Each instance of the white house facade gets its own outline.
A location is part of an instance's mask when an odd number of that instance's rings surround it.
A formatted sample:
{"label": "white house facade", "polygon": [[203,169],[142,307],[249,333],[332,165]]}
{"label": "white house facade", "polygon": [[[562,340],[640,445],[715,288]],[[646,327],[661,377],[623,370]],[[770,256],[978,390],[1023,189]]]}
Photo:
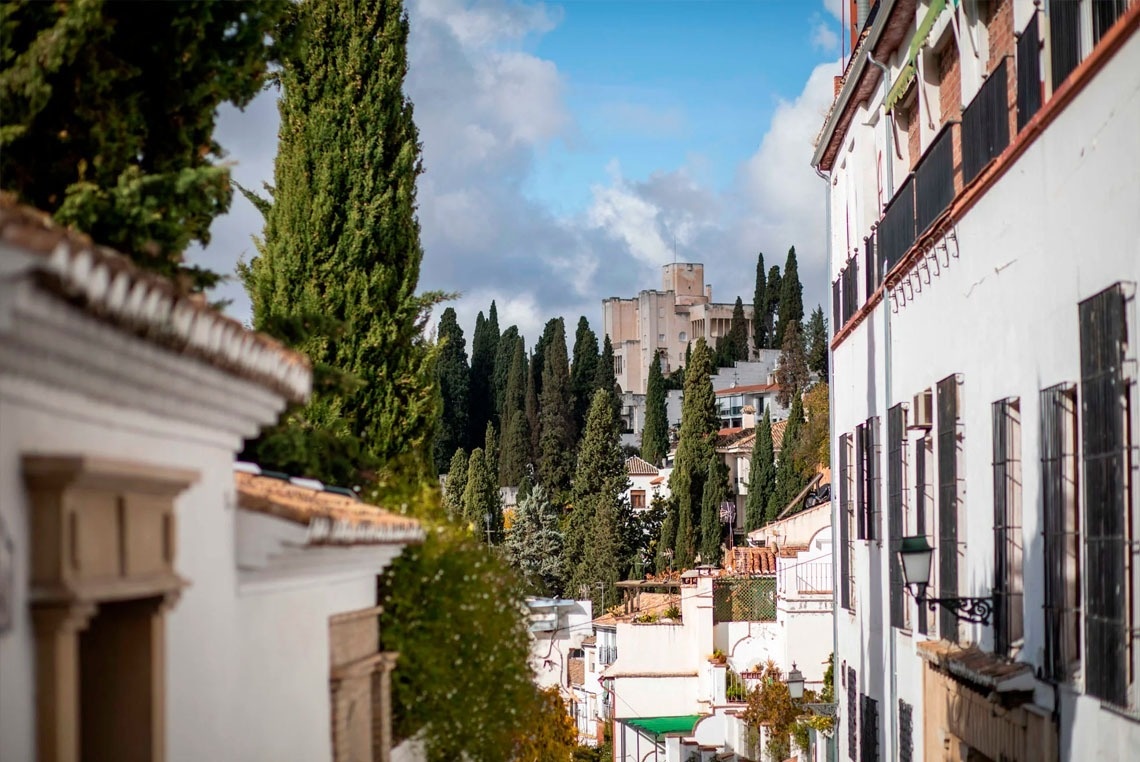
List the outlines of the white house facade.
{"label": "white house facade", "polygon": [[[1136,564],[1140,507],[1138,490],[1137,283],[1140,279],[1140,2],[881,0],[856,19],[854,52],[819,137],[813,163],[827,183],[832,319],[832,449],[835,558],[839,758],[857,760],[1133,760],[1140,742],[1140,565]],[[919,607],[905,586],[896,550],[907,536],[923,536],[934,549],[927,595],[946,602]]]}

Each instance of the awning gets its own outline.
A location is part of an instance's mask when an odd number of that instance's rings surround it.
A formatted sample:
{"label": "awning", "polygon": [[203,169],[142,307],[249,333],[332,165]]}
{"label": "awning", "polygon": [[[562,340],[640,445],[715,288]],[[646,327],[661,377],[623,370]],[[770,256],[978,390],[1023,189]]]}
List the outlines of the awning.
{"label": "awning", "polygon": [[907,91],[916,74],[917,62],[917,55],[928,38],[938,18],[947,5],[947,0],[931,0],[926,14],[919,25],[909,47],[906,61],[888,94],[884,105],[886,110],[890,111],[902,98]]}
{"label": "awning", "polygon": [[675,733],[687,734],[691,733],[696,724],[705,715],[686,715],[682,716],[647,718],[621,719],[621,722],[640,731],[644,732],[658,740],[665,735]]}

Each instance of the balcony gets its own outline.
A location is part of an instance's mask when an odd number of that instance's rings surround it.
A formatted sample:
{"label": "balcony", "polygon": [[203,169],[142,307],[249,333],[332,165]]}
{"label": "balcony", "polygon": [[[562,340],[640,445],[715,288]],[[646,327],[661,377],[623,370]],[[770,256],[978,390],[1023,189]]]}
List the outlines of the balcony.
{"label": "balcony", "polygon": [[884,275],[900,260],[916,239],[916,230],[913,175],[908,175],[886,208],[877,229],[876,236],[879,256]]}
{"label": "balcony", "polygon": [[918,236],[924,234],[939,216],[947,209],[954,198],[955,193],[953,149],[959,125],[955,122],[948,122],[942,128],[917,165],[914,172],[914,191],[915,227]]}
{"label": "balcony", "polygon": [[988,78],[962,115],[961,131],[963,184],[968,185],[989,162],[998,156],[1009,145],[1009,84],[1007,63],[1004,59]]}

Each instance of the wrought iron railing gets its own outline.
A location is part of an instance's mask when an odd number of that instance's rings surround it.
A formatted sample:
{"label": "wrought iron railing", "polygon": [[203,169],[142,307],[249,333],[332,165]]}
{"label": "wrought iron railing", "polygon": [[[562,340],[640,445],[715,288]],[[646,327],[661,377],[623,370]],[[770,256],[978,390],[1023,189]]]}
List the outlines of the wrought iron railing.
{"label": "wrought iron railing", "polygon": [[923,234],[951,203],[955,194],[954,179],[953,150],[954,133],[958,128],[957,122],[950,122],[944,125],[915,168],[915,219],[916,235]]}
{"label": "wrought iron railing", "polygon": [[1017,129],[1019,133],[1041,107],[1042,94],[1041,79],[1041,49],[1038,18],[1039,14],[1035,12],[1017,42]]}
{"label": "wrought iron railing", "polygon": [[884,277],[914,243],[916,237],[914,183],[912,174],[906,178],[886,208],[876,232],[878,256]]}
{"label": "wrought iron railing", "polygon": [[1049,20],[1049,34],[1052,86],[1055,91],[1080,63],[1081,36],[1080,31],[1080,4],[1071,0],[1049,0],[1048,6]]}
{"label": "wrought iron railing", "polygon": [[833,333],[838,331],[842,327],[844,314],[842,311],[842,277],[835,280],[832,284],[832,321]]}
{"label": "wrought iron railing", "polygon": [[991,74],[963,113],[961,127],[963,184],[967,184],[974,179],[985,166],[1009,145],[1008,63],[1004,59]]}
{"label": "wrought iron railing", "polygon": [[858,260],[853,258],[848,261],[841,275],[842,283],[842,298],[843,321],[845,325],[855,314],[859,307],[858,290]]}

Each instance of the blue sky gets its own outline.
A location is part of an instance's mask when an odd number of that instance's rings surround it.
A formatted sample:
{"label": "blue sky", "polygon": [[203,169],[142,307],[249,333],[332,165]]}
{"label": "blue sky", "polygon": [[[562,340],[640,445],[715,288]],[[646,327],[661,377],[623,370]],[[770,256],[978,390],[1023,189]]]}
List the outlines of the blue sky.
{"label": "blue sky", "polygon": [[[476,312],[497,301],[502,327],[515,323],[531,342],[549,317],[561,315],[573,324],[582,313],[600,328],[602,298],[659,286],[661,265],[672,260],[674,239],[681,261],[703,261],[717,301],[750,300],[757,251],[764,251],[767,264],[782,264],[789,245],[796,245],[807,308],[826,298],[823,251],[824,186],[808,166],[812,145],[832,96],[831,78],[839,72],[839,0],[582,1],[538,3],[515,0],[407,0],[411,26],[407,91],[414,103],[427,168],[417,187],[424,256],[420,287],[461,293],[454,305],[469,336]],[[275,93],[267,91],[242,112],[224,108],[216,135],[234,163],[235,179],[249,186],[271,181],[277,122]],[[262,220],[240,196],[227,216],[215,220],[212,243],[193,257],[225,272],[252,256]],[[232,314],[247,321],[250,307],[239,285],[231,281],[218,295],[233,299]]]}

